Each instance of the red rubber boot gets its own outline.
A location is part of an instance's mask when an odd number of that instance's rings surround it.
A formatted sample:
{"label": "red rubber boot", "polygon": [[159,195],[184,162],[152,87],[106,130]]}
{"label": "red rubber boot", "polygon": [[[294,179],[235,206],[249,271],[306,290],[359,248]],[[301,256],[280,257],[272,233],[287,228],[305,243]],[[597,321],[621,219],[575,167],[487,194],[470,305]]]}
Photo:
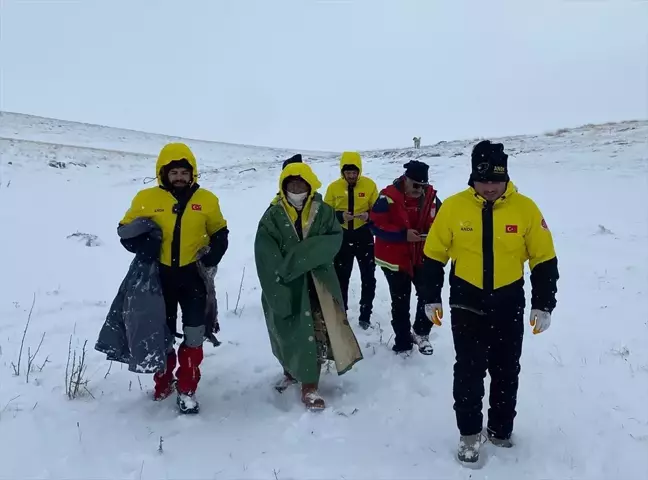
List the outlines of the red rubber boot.
{"label": "red rubber boot", "polygon": [[173,392],[175,385],[174,371],[176,367],[177,358],[175,350],[168,353],[165,371],[161,371],[154,374],[154,380],[155,384],[154,393],[154,400],[159,401],[165,399]]}
{"label": "red rubber boot", "polygon": [[199,404],[195,399],[195,395],[201,376],[200,368],[199,367],[203,359],[203,350],[202,345],[197,347],[187,347],[184,343],[179,346],[178,355],[179,367],[177,373],[177,385],[178,397],[177,402],[181,413],[198,413],[199,409]]}

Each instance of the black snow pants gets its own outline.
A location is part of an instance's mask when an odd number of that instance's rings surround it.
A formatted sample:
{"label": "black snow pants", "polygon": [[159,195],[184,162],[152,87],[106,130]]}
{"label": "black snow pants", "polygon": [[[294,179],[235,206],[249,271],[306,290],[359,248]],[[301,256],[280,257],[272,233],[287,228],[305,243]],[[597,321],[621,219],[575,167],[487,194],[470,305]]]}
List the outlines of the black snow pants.
{"label": "black snow pants", "polygon": [[413,344],[412,335],[412,326],[410,320],[410,304],[412,285],[413,283],[415,288],[417,297],[417,304],[413,329],[414,333],[420,336],[428,336],[433,324],[425,315],[425,301],[422,282],[424,281],[422,268],[414,268],[414,279],[405,271],[393,271],[383,267],[382,269],[388,282],[391,298],[392,326],[395,336],[394,351],[406,351],[411,349]]}
{"label": "black snow pants", "polygon": [[376,285],[375,273],[374,240],[373,234],[368,226],[366,225],[354,230],[344,230],[344,235],[342,245],[334,261],[335,268],[342,292],[345,310],[348,310],[348,295],[349,283],[355,259],[358,263],[361,280],[360,314],[359,321],[369,323],[372,312],[375,295]]}
{"label": "black snow pants", "polygon": [[205,318],[207,303],[207,295],[205,283],[200,274],[196,262],[182,267],[170,267],[160,264],[160,277],[165,304],[167,325],[172,335],[176,333],[177,323],[178,305],[180,305],[182,313],[182,324],[186,342],[191,339],[191,343],[202,342],[202,337],[204,333]]}
{"label": "black snow pants", "polygon": [[504,304],[483,314],[456,307],[451,308],[451,323],[456,357],[453,386],[454,406],[459,431],[461,435],[472,435],[481,432],[483,422],[482,401],[485,394],[484,381],[487,370],[491,377],[487,428],[490,434],[499,439],[508,439],[511,435],[516,414],[516,408],[524,325],[524,305]]}

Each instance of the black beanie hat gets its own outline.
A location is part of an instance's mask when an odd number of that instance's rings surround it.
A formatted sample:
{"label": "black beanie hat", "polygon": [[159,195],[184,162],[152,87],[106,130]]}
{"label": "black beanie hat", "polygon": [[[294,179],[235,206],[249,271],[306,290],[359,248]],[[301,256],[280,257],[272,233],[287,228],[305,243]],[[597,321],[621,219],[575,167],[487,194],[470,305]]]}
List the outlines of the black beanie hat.
{"label": "black beanie hat", "polygon": [[301,154],[296,154],[283,162],[282,167],[282,169],[286,168],[287,165],[294,163],[303,163],[302,156]]}
{"label": "black beanie hat", "polygon": [[344,164],[341,170],[342,172],[349,171],[355,171],[359,172],[360,170],[358,166],[357,165],[349,164]]}
{"label": "black beanie hat", "polygon": [[488,140],[483,140],[474,146],[471,157],[472,169],[469,183],[477,182],[508,182],[510,179],[508,173],[507,162],[508,156],[504,151],[504,146],[500,143],[492,143]]}
{"label": "black beanie hat", "polygon": [[166,173],[175,168],[184,168],[189,170],[193,172],[193,168],[188,160],[184,159],[174,160],[170,162],[163,167]]}
{"label": "black beanie hat", "polygon": [[412,160],[407,163],[404,166],[406,170],[404,175],[415,182],[423,184],[428,184],[428,173],[429,167],[426,163],[415,160]]}

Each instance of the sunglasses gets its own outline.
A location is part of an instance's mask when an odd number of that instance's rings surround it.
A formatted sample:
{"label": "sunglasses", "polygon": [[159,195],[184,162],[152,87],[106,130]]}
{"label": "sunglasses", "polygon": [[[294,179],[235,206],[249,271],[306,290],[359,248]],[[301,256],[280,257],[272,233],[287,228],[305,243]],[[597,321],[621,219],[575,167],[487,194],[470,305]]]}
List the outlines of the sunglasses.
{"label": "sunglasses", "polygon": [[417,190],[422,189],[424,188],[425,184],[413,182],[412,184],[412,188]]}

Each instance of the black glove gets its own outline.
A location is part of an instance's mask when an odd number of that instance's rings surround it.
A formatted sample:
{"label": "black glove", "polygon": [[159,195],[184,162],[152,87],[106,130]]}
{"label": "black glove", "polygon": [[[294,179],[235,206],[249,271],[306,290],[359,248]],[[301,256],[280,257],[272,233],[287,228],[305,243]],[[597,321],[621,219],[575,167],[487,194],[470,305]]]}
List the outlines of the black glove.
{"label": "black glove", "polygon": [[120,239],[120,241],[125,248],[130,252],[135,254],[145,261],[158,261],[160,256],[161,243],[161,239],[156,238],[150,234],[144,234],[128,239]]}
{"label": "black glove", "polygon": [[200,261],[208,268],[217,266],[220,262],[228,248],[228,236],[229,232],[227,228],[223,228],[211,236],[209,246],[207,253],[200,257]]}

